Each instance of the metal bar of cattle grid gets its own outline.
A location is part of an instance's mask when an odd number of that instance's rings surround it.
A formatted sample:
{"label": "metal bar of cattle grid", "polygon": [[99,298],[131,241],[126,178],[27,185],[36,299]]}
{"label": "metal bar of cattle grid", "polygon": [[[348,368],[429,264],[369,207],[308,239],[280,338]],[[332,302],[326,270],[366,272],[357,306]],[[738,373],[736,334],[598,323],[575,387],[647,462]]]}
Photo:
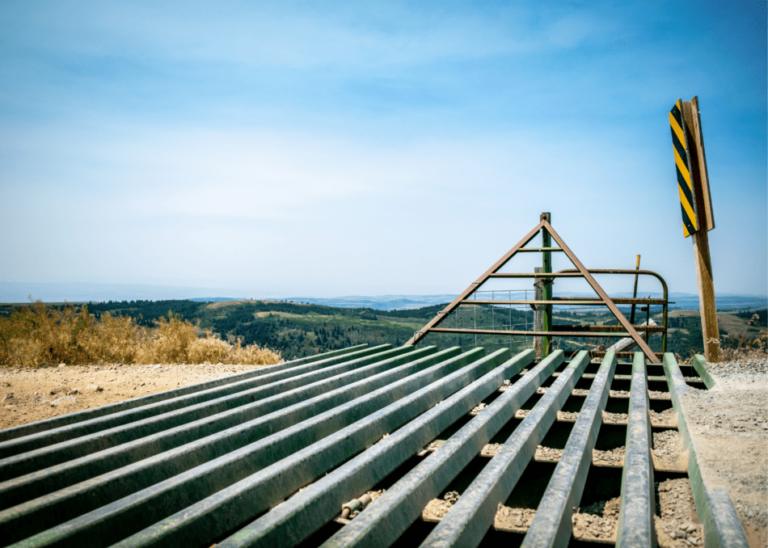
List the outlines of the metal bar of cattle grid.
{"label": "metal bar of cattle grid", "polygon": [[[155,423],[150,420],[182,409],[188,418],[195,415],[186,412],[190,410],[192,405],[198,405],[199,416],[210,414],[221,405],[232,407],[246,402],[249,398],[242,399],[246,391],[260,386],[265,390],[279,381],[289,382],[293,379],[306,379],[302,376],[311,372],[321,375],[333,365],[326,362],[314,362],[308,364],[258,377],[244,380],[224,386],[166,400],[152,404],[65,426],[0,443],[0,459],[5,459],[14,455],[80,437],[83,443],[85,435],[98,433],[108,429],[127,425],[127,430],[122,430],[119,440],[101,440],[102,447],[90,445],[86,452],[124,441],[132,439],[128,432],[135,428],[143,427],[144,436],[164,428],[161,423]],[[391,344],[372,348],[334,359],[342,362],[367,363],[384,355],[390,356],[404,353],[402,347],[391,350]],[[0,471],[5,463],[0,460]],[[149,423],[140,422],[141,419],[149,420]],[[238,404],[238,396],[242,402]]]}
{"label": "metal bar of cattle grid", "polygon": [[602,412],[606,406],[617,362],[614,352],[609,352],[603,360],[585,401],[579,412],[578,418],[572,430],[562,455],[538,507],[534,518],[522,544],[523,548],[546,548],[566,547],[570,541],[573,527],[572,522],[573,508],[579,505],[592,460],[592,454],[602,422]]}
{"label": "metal bar of cattle grid", "polygon": [[515,430],[510,437],[462,495],[456,503],[422,544],[422,547],[445,547],[449,546],[470,547],[478,545],[493,522],[498,504],[506,500],[534,454],[537,447],[556,418],[557,413],[570,395],[573,388],[589,361],[589,354],[582,350],[577,355]]}
{"label": "metal bar of cattle grid", "polygon": [[[132,422],[60,442],[53,445],[48,445],[0,460],[0,480],[4,481],[41,468],[55,465],[124,443],[157,433],[180,425],[228,411],[306,384],[392,357],[407,354],[402,348],[387,351],[285,379],[199,403],[192,401],[185,407]],[[21,438],[8,443],[20,442],[27,438]]]}
{"label": "metal bar of cattle grid", "polygon": [[321,361],[326,365],[331,365],[336,362],[330,359],[368,348],[367,343],[355,346],[298,359],[212,380],[194,384],[179,388],[85,410],[10,428],[0,431],[0,442],[75,423],[146,405],[160,401],[222,386],[254,377],[265,375],[306,364]]}
{"label": "metal bar of cattle grid", "polygon": [[[371,366],[371,371],[375,372],[383,368],[383,372],[301,402],[264,415],[237,426],[185,444],[73,486],[36,499],[19,507],[0,512],[0,533],[7,530],[6,536],[20,539],[60,523],[146,487],[226,454],[341,405],[365,396],[372,391],[386,387],[397,381],[459,354],[459,348],[448,349],[433,355],[434,347],[428,347],[424,353],[415,352]],[[33,474],[33,479],[45,478],[49,471]],[[414,360],[398,367],[393,367],[405,361],[404,357]],[[256,411],[262,406],[256,403]]]}
{"label": "metal bar of cattle grid", "polygon": [[[434,346],[385,360],[281,393],[265,399],[127,443],[10,480],[0,484],[0,509],[7,508],[141,460],[146,460],[138,468],[144,468],[151,463],[145,459],[218,432],[216,448],[234,449],[254,441],[266,424],[271,424],[268,433],[298,422],[362,394],[360,390],[363,385],[369,390],[401,378],[459,353],[458,348],[435,355]],[[200,452],[207,440],[202,440],[195,449],[182,452],[189,466],[192,455]],[[95,493],[95,487],[92,482],[88,489],[88,501],[94,503],[101,498]],[[135,490],[140,488],[135,481],[128,481],[123,473],[120,482],[121,487],[129,485]],[[120,491],[103,483],[112,500],[120,497]],[[67,490],[67,506],[71,506],[79,489]],[[183,469],[178,459],[172,466],[176,474]],[[367,383],[338,390],[343,387],[368,378]],[[282,410],[267,422],[265,415]],[[170,453],[162,458],[170,466]],[[59,503],[64,504],[64,497],[58,496]],[[157,480],[159,471],[155,469],[154,476]],[[424,361],[420,358],[432,356]]]}
{"label": "metal bar of cattle grid", "polygon": [[693,443],[685,418],[680,397],[688,393],[688,387],[673,354],[667,352],[663,357],[663,365],[673,405],[678,417],[678,427],[683,439],[685,448],[689,450],[688,473],[698,517],[704,528],[704,536],[705,546],[717,548],[748,548],[747,538],[727,489],[725,488],[714,489],[706,485],[699,466],[697,449]]}
{"label": "metal bar of cattle grid", "polygon": [[[182,545],[191,542],[211,541],[235,527],[241,526],[258,513],[302,486],[316,479],[380,439],[384,435],[397,429],[428,409],[479,378],[498,365],[509,352],[505,350],[475,361],[377,412],[371,414],[310,446],[298,451],[272,466],[252,475],[169,517],[117,544],[117,547]],[[481,357],[485,350],[477,349],[469,353]]]}
{"label": "metal bar of cattle grid", "polygon": [[[355,447],[338,432],[349,431],[344,427],[363,418],[380,417],[380,411],[401,399],[411,401],[415,394],[424,395],[422,389],[441,379],[445,380],[445,375],[462,367],[483,355],[485,350],[479,348],[447,360],[411,376],[381,388],[253,443],[158,483],[23,541],[19,546],[81,546],[85,544],[103,546],[111,544],[137,531],[198,501],[210,510],[205,498],[217,492],[217,497],[231,491],[230,486],[242,484],[244,478],[252,479],[265,477],[258,471],[266,469],[275,470],[274,463],[286,463],[308,452],[303,450],[319,440],[336,441],[347,449]],[[293,470],[284,470],[279,466],[278,480],[287,480],[295,473],[303,472],[306,468],[302,465]],[[264,500],[274,501],[280,491],[273,486],[272,490],[262,494]],[[370,442],[377,430],[365,430],[362,442]],[[429,396],[436,397],[441,392],[428,390]]]}
{"label": "metal bar of cattle grid", "polygon": [[322,548],[361,547],[383,548],[391,545],[412,523],[418,519],[427,503],[445,489],[450,483],[497,433],[513,418],[515,413],[563,361],[563,350],[556,350],[504,392],[485,409],[446,441],[443,445],[391,487],[376,501],[324,544]]}
{"label": "metal bar of cattle grid", "polygon": [[[217,545],[222,548],[288,546],[297,544],[334,517],[344,502],[375,485],[457,420],[463,416],[502,385],[503,381],[517,374],[535,358],[533,351],[528,350],[510,359],[390,435],[385,439],[300,492],[224,541]],[[507,357],[509,353],[508,349],[500,349],[495,353]]]}
{"label": "metal bar of cattle grid", "polygon": [[657,542],[654,523],[655,501],[653,466],[651,451],[653,441],[649,413],[649,399],[646,374],[645,357],[638,351],[633,359],[629,414],[626,443],[626,451],[622,476],[621,503],[616,547],[657,546]]}

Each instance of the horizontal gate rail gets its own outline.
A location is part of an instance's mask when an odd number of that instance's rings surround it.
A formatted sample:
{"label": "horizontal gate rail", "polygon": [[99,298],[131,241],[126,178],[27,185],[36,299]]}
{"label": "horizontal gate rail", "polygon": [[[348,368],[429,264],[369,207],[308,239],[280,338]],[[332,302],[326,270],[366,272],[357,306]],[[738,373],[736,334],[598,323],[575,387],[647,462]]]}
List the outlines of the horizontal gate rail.
{"label": "horizontal gate rail", "polygon": [[[555,298],[551,300],[503,300],[499,299],[491,300],[469,299],[461,301],[460,305],[545,305],[549,304],[553,305],[574,306],[605,306],[604,302],[596,298]],[[667,303],[662,299],[630,298],[612,298],[614,304],[655,304],[662,305]]]}
{"label": "horizontal gate rail", "polygon": [[587,336],[592,337],[619,338],[624,338],[630,335],[626,332],[596,332],[568,331],[529,331],[507,330],[472,329],[450,328],[432,328],[429,332],[440,333],[465,334],[498,335],[513,335],[536,336],[565,337],[583,337]]}

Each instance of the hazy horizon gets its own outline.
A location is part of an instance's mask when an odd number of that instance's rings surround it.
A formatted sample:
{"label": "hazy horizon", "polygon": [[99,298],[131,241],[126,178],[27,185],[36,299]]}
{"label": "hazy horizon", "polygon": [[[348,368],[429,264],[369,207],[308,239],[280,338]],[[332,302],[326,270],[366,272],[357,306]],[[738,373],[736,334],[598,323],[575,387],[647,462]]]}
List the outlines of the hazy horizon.
{"label": "hazy horizon", "polygon": [[[22,304],[37,300],[47,303],[75,303],[148,300],[152,301],[171,300],[206,300],[210,302],[218,300],[285,300],[302,303],[322,304],[330,306],[355,308],[368,307],[389,309],[398,308],[413,308],[451,302],[458,294],[348,295],[339,295],[323,297],[297,294],[287,295],[261,295],[257,293],[237,292],[207,288],[159,286],[136,284],[11,284],[0,281],[0,304]],[[744,307],[749,308],[768,306],[768,295],[731,294],[721,293],[717,304],[719,309]],[[673,308],[698,309],[698,294],[672,291],[669,296]],[[594,293],[564,292],[562,296],[586,296]],[[614,292],[613,297],[631,296],[632,291]],[[646,292],[639,295],[656,297],[662,294],[657,292]],[[504,298],[502,291],[496,298]]]}

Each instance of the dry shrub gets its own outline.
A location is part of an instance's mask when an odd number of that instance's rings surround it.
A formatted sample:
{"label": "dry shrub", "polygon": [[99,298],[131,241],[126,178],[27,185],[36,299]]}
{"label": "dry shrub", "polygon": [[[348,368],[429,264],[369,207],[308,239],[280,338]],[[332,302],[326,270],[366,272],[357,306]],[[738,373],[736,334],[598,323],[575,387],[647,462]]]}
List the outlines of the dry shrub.
{"label": "dry shrub", "polygon": [[[768,331],[760,330],[761,336],[753,339],[747,339],[741,335],[735,337],[723,336],[720,341],[721,351],[721,361],[734,361],[742,359],[764,359],[768,358]],[[750,321],[750,326],[758,317],[756,314]]]}
{"label": "dry shrub", "polygon": [[206,337],[197,339],[191,344],[188,350],[188,355],[191,362],[198,363],[225,363],[228,359],[232,352],[232,345],[225,341],[217,338],[211,337],[209,333],[206,333]]}
{"label": "dry shrub", "polygon": [[197,339],[197,331],[196,326],[187,321],[180,320],[169,314],[169,319],[161,318],[156,322],[157,327],[153,330],[146,332],[136,358],[136,363],[189,363],[187,359],[189,346]]}
{"label": "dry shrub", "polygon": [[76,334],[76,343],[80,351],[77,355],[70,359],[68,363],[79,363],[110,362],[133,363],[139,349],[138,339],[139,329],[132,321],[130,317],[113,317],[107,312],[101,316],[100,321],[96,321],[87,314],[87,309],[83,307],[83,313],[90,321]]}
{"label": "dry shrub", "polygon": [[104,312],[99,322],[89,314],[86,306],[76,307],[68,306],[60,310],[49,310],[38,300],[32,307],[21,307],[7,318],[0,318],[0,364],[12,366],[35,366],[60,363],[78,364],[115,362],[126,363],[214,363],[264,365],[280,363],[280,354],[254,345],[242,347],[239,341],[234,345],[211,336],[209,331],[204,338],[198,338],[196,325],[173,316],[157,320],[155,328],[147,329],[135,325],[130,317],[114,316]]}
{"label": "dry shrub", "polygon": [[255,345],[242,346],[239,340],[233,345],[226,341],[211,336],[210,330],[205,337],[195,340],[188,349],[190,363],[214,363],[237,364],[273,364],[280,362],[280,355],[272,351]]}

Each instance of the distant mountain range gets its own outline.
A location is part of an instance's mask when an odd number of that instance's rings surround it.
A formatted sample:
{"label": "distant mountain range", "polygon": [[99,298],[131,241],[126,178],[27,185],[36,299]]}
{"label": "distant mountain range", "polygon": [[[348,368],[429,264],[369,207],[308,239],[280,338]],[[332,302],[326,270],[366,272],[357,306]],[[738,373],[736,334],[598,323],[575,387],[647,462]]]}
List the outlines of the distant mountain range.
{"label": "distant mountain range", "polygon": [[[450,302],[457,296],[452,294],[422,295],[346,296],[331,298],[298,297],[281,299],[243,293],[238,297],[239,291],[209,288],[130,284],[50,283],[16,283],[0,282],[0,303],[27,303],[30,298],[47,302],[98,302],[132,300],[180,300],[185,299],[201,302],[212,302],[228,300],[256,299],[314,304],[346,308],[369,308],[377,310],[415,309]],[[768,296],[721,294],[717,296],[717,308],[721,310],[764,308],[768,306]],[[698,295],[685,293],[671,293],[669,297],[672,309],[699,309]],[[559,293],[558,296],[585,297],[594,295],[582,293]],[[631,297],[631,293],[616,293],[613,297]],[[662,294],[652,293],[652,297],[659,298]],[[215,297],[205,295],[220,295]]]}
{"label": "distant mountain range", "polygon": [[0,302],[7,303],[27,303],[31,300],[41,300],[48,303],[59,302],[98,302],[132,300],[169,300],[199,298],[208,295],[219,295],[226,298],[247,298],[245,293],[222,289],[140,284],[108,284],[86,283],[20,283],[0,282]]}
{"label": "distant mountain range", "polygon": [[450,302],[455,299],[456,295],[445,294],[441,295],[396,295],[374,296],[350,296],[334,298],[315,298],[303,297],[286,299],[293,302],[306,303],[345,308],[369,308],[379,310],[391,310],[414,309]]}

